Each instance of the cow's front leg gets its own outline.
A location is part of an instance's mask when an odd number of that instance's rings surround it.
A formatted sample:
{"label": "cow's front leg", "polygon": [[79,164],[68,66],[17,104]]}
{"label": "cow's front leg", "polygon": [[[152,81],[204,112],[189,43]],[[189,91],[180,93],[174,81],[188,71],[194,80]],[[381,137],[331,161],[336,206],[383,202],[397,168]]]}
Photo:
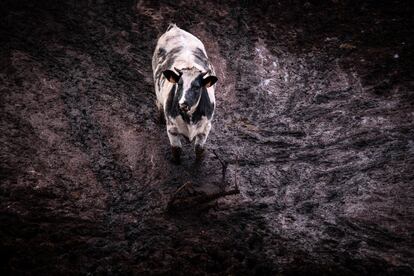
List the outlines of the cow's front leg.
{"label": "cow's front leg", "polygon": [[179,163],[182,150],[181,148],[182,148],[180,137],[176,127],[169,125],[167,127],[167,132],[170,142],[173,160],[174,162]]}
{"label": "cow's front leg", "polygon": [[196,136],[195,145],[194,149],[196,156],[196,161],[201,161],[204,157],[204,146],[206,139],[206,135],[202,134],[200,134]]}
{"label": "cow's front leg", "polygon": [[195,149],[196,159],[197,161],[201,161],[203,159],[205,150],[204,147],[206,141],[210,131],[211,127],[211,123],[209,122],[208,122],[205,127],[204,131],[198,134],[195,139],[195,146],[194,151]]}

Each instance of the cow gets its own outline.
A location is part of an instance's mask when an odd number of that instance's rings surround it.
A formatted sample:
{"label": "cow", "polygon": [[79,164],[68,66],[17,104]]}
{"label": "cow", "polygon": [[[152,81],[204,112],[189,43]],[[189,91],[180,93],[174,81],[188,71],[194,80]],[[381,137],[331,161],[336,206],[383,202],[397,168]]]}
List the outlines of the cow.
{"label": "cow", "polygon": [[197,162],[203,159],[205,143],[211,129],[211,123],[215,109],[215,85],[218,79],[215,75],[213,67],[208,58],[204,45],[198,38],[174,24],[170,24],[165,32],[158,40],[152,59],[152,65],[156,96],[156,104],[160,118],[166,123],[167,133],[171,147],[173,161],[180,162],[180,156],[182,151],[181,136],[186,137],[191,143],[194,139],[194,149]]}

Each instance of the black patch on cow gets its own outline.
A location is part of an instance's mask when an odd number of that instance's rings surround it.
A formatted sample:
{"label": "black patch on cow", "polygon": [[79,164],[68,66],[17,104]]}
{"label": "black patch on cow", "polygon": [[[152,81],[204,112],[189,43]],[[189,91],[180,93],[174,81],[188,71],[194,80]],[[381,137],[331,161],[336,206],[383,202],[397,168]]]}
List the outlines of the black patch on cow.
{"label": "black patch on cow", "polygon": [[159,48],[157,55],[160,60],[159,59],[159,63],[161,63],[165,61],[166,55],[167,53],[165,49],[163,48]]}
{"label": "black patch on cow", "polygon": [[201,92],[202,80],[203,80],[201,75],[197,77],[192,81],[190,88],[185,94],[185,102],[191,107],[196,104],[200,97]]}
{"label": "black patch on cow", "polygon": [[180,88],[178,84],[174,84],[171,89],[168,95],[165,108],[167,117],[169,116],[173,118],[177,117],[180,113],[179,104],[178,104],[180,96],[181,96],[182,92],[182,86],[180,90]]}
{"label": "black patch on cow", "polygon": [[211,102],[206,88],[204,86],[202,89],[200,101],[195,111],[192,115],[191,122],[195,123],[199,122],[201,120],[202,116],[205,116],[209,119],[211,119],[214,111],[214,103]]}
{"label": "black patch on cow", "polygon": [[196,63],[203,67],[206,70],[210,69],[209,68],[209,62],[207,57],[203,51],[202,49],[197,47],[193,52],[194,58]]}

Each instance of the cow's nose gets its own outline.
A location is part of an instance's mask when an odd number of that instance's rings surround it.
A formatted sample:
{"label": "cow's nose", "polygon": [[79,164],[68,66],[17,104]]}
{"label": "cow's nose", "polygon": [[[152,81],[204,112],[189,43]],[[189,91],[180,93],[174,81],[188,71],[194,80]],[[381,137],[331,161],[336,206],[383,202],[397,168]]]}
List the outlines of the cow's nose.
{"label": "cow's nose", "polygon": [[189,109],[189,106],[187,102],[183,102],[185,103],[180,104],[180,109],[184,111],[189,111],[190,107]]}

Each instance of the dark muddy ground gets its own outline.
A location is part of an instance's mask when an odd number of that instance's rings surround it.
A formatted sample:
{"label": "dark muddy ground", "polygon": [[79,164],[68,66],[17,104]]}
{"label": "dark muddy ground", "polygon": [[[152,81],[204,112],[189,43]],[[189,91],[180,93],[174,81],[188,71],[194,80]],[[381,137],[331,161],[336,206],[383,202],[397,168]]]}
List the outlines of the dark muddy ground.
{"label": "dark muddy ground", "polygon": [[[1,178],[0,195],[0,274],[141,274],[294,275],[304,273],[316,275],[413,275],[414,183],[413,5],[408,1],[222,1],[72,1],[9,1],[0,3]],[[164,126],[157,124],[151,69],[151,57],[157,38],[166,28],[170,21],[200,37],[205,44],[220,80],[217,89],[218,106],[212,132],[207,143],[209,151],[203,163],[197,166],[188,143],[181,166],[171,163],[168,140]],[[167,212],[167,204],[177,188],[190,180],[198,193],[232,189],[237,181],[241,194],[224,197],[208,208],[196,206]],[[225,182],[221,182],[222,166],[213,151],[228,165]]]}

